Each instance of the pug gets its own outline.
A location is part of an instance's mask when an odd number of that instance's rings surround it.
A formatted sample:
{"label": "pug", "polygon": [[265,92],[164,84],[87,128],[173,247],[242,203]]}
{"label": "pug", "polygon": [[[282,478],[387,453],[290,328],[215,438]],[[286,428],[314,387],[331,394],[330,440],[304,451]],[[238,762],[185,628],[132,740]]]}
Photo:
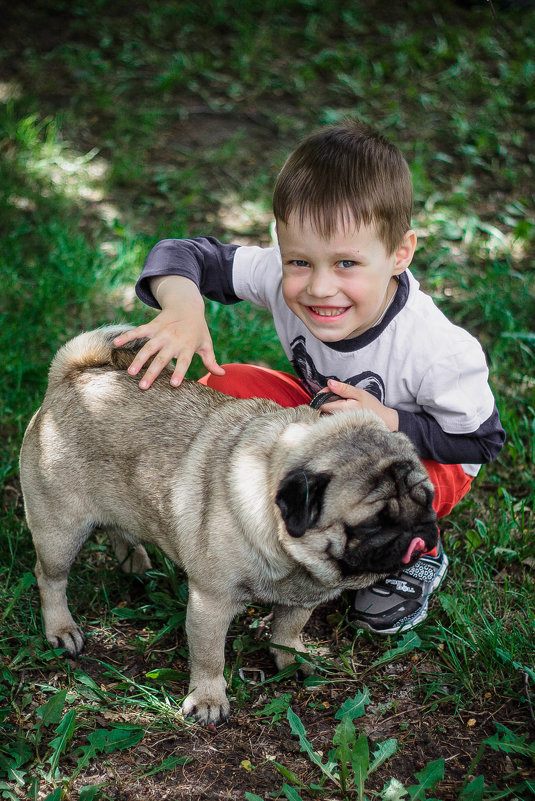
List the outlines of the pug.
{"label": "pug", "polygon": [[82,334],[64,345],[53,360],[43,403],[27,427],[21,451],[20,468],[26,515],[37,555],[36,570],[46,636],[50,644],[75,658],[84,648],[85,637],[68,610],[66,590],[69,571],[83,545],[95,529],[106,529],[122,569],[143,574],[151,564],[142,542],[156,545],[187,574],[189,590],[186,625],[190,662],[190,685],[182,710],[203,724],[220,722],[230,714],[223,672],[225,637],[233,617],[251,601],[273,606],[272,643],[275,662],[280,670],[306,649],[299,636],[314,607],[349,589],[361,589],[415,562],[421,553],[434,547],[437,541],[436,517],[432,507],[433,487],[408,437],[391,432],[372,411],[354,411],[325,415],[310,407],[284,408],[266,399],[235,399],[186,379],[178,389],[169,386],[169,374],[163,373],[148,392],[142,392],[126,370],[142,340],[116,349],[112,341],[125,327],[111,326]]}

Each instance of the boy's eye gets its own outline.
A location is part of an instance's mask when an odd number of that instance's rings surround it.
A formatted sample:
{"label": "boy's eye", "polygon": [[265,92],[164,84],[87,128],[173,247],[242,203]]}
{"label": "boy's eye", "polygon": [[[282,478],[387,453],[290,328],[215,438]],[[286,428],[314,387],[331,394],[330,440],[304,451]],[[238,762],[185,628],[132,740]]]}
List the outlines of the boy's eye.
{"label": "boy's eye", "polygon": [[356,266],[357,262],[356,262],[352,260],[341,260],[338,262],[338,266],[342,268],[350,268]]}
{"label": "boy's eye", "polygon": [[290,264],[294,266],[301,267],[308,267],[309,263],[305,260],[301,260],[295,259],[290,261]]}

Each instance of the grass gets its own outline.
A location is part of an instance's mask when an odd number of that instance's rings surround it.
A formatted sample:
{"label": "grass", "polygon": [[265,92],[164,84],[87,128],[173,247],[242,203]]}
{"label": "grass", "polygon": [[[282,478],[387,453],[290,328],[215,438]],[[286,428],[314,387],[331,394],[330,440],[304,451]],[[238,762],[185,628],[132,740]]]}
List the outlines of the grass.
{"label": "grass", "polygon": [[[213,233],[227,241],[270,242],[270,194],[276,172],[297,139],[318,125],[354,113],[385,130],[404,151],[413,171],[420,246],[413,266],[424,287],[451,318],[477,335],[488,353],[492,382],[509,439],[498,461],[484,469],[471,494],[446,521],[445,539],[453,567],[430,617],[414,637],[378,641],[348,625],[343,603],[317,614],[309,630],[317,671],[316,684],[294,685],[292,675],[272,676],[261,639],[267,610],[251,609],[231,628],[227,666],[230,690],[246,746],[233,729],[220,770],[229,798],[322,796],[310,753],[283,750],[298,716],[312,751],[337,748],[336,781],[355,799],[357,768],[367,781],[359,797],[403,797],[400,789],[418,787],[415,777],[444,759],[444,776],[433,792],[438,799],[528,798],[532,789],[534,579],[535,393],[533,154],[535,87],[535,9],[483,3],[469,10],[446,0],[387,8],[371,0],[247,0],[236,14],[231,2],[175,3],[44,0],[28,9],[10,8],[6,25],[12,34],[1,43],[0,122],[0,357],[3,368],[0,408],[2,501],[0,512],[1,682],[0,794],[6,798],[210,798],[210,752],[202,735],[179,715],[187,657],[183,627],[186,590],[181,573],[157,553],[152,555],[155,568],[144,584],[117,577],[102,540],[89,543],[69,585],[82,624],[98,644],[76,665],[64,660],[43,641],[34,578],[31,540],[24,521],[16,468],[22,434],[44,391],[48,363],[58,346],[77,331],[112,321],[140,322],[148,317],[131,290],[149,247],[161,237]],[[268,316],[244,304],[226,309],[208,302],[208,315],[220,361],[253,360],[288,369]],[[335,713],[366,681],[371,696],[364,727],[342,741]],[[375,744],[393,735],[398,747],[371,776]],[[252,664],[266,671],[266,682],[252,685],[240,669]],[[263,742],[283,772],[258,753]],[[190,375],[198,378],[203,366],[195,360]],[[344,797],[335,782],[328,797]],[[432,747],[423,734],[432,722]],[[425,717],[416,727],[415,709]],[[412,799],[425,792],[407,789]]]}

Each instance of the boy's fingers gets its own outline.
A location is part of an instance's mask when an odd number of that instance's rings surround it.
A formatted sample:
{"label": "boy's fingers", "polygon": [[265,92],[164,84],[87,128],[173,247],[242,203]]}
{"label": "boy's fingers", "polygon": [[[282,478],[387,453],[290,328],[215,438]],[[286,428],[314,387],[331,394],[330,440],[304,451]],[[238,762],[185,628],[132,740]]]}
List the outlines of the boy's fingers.
{"label": "boy's fingers", "polygon": [[140,382],[139,383],[139,387],[142,389],[148,389],[152,385],[154,381],[166,366],[164,362],[159,360],[155,358],[147,369]]}
{"label": "boy's fingers", "polygon": [[330,414],[337,411],[346,411],[350,408],[358,408],[357,404],[353,407],[351,403],[351,399],[344,399],[342,400],[334,400],[326,402],[320,409],[320,413]]}
{"label": "boy's fingers", "polygon": [[183,337],[179,337],[176,331],[167,327],[165,331],[155,330],[153,326],[149,324],[126,331],[115,338],[114,343],[118,346],[124,345],[133,340],[148,337],[148,339],[133,358],[128,370],[129,375],[136,376],[150,359],[151,361],[139,383],[140,389],[148,389],[160,373],[176,358],[176,363],[170,381],[171,385],[176,387],[180,385],[190,365],[194,353],[198,352],[206,368],[212,373],[218,375],[224,375],[225,371],[217,362],[211,340],[207,344],[205,336],[204,345],[197,350],[194,344],[183,342]]}
{"label": "boy's fingers", "polygon": [[126,331],[114,338],[113,343],[117,346],[121,346],[131,341],[148,336],[145,332],[144,328],[146,327],[142,326],[137,328]]}
{"label": "boy's fingers", "polygon": [[221,376],[226,374],[224,368],[219,365],[215,356],[213,349],[208,350],[199,350],[199,354],[205,367],[210,373]]}
{"label": "boy's fingers", "polygon": [[362,403],[369,394],[364,389],[335,380],[329,379],[328,384],[328,389],[341,397],[341,398],[355,400],[356,400]]}
{"label": "boy's fingers", "polygon": [[183,356],[177,358],[174,370],[170,380],[171,385],[174,387],[178,387],[182,382],[191,363],[193,352],[188,356]]}
{"label": "boy's fingers", "polygon": [[351,397],[351,393],[356,389],[350,385],[341,382],[333,379],[328,379],[328,389],[333,392],[342,397]]}
{"label": "boy's fingers", "polygon": [[[191,363],[193,352],[188,355],[177,358],[175,368],[170,382],[173,387],[178,387],[182,382]],[[198,351],[199,354],[206,369],[211,373],[217,375],[225,375],[225,370],[217,362],[214,353],[208,354]]]}
{"label": "boy's fingers", "polygon": [[206,368],[209,369],[212,374],[222,376],[226,375],[226,370],[216,362],[215,362],[210,366]]}
{"label": "boy's fingers", "polygon": [[160,347],[154,340],[148,340],[143,347],[139,350],[128,368],[128,373],[132,375],[137,375],[137,374],[148,360],[155,355],[159,351]]}
{"label": "boy's fingers", "polygon": [[[177,357],[174,350],[167,347],[161,347],[153,340],[149,340],[138,353],[128,368],[129,375],[137,375],[148,360],[152,359],[139,384],[141,389],[148,389],[160,373],[176,358],[176,363],[170,381],[173,386],[179,386],[183,379],[190,365],[194,351],[190,348],[183,348]],[[215,362],[215,369],[222,370]]]}

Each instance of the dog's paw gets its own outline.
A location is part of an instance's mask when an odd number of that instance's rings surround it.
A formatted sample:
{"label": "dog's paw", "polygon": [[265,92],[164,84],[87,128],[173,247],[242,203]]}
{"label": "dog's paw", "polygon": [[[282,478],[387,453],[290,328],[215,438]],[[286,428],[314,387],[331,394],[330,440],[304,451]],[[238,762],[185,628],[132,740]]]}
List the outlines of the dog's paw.
{"label": "dog's paw", "polygon": [[296,654],[302,654],[304,658],[308,659],[310,655],[307,649],[300,640],[286,647],[292,648],[294,652],[280,649],[275,647],[271,647],[270,651],[274,659],[277,669],[280,671],[293,664],[297,661],[299,665],[299,672],[306,676],[311,676],[314,672],[314,667],[308,662],[301,662],[296,659]]}
{"label": "dog's paw", "polygon": [[144,575],[152,566],[150,559],[143,545],[139,544],[134,547],[130,547],[125,543],[120,541],[115,543],[114,547],[116,556],[123,572],[130,574]]}
{"label": "dog's paw", "polygon": [[315,671],[313,666],[309,663],[301,662],[299,665],[299,672],[301,676],[305,678],[314,674]]}
{"label": "dog's paw", "polygon": [[65,628],[56,631],[53,635],[47,633],[47,639],[53,649],[65,649],[69,657],[76,658],[82,651],[86,642],[86,638],[82,631],[76,626]]}
{"label": "dog's paw", "polygon": [[209,689],[205,686],[204,690],[198,687],[186,697],[182,705],[182,712],[185,717],[194,717],[196,721],[202,725],[212,724],[216,725],[226,720],[230,713],[230,704],[224,691],[221,692],[216,686]]}

